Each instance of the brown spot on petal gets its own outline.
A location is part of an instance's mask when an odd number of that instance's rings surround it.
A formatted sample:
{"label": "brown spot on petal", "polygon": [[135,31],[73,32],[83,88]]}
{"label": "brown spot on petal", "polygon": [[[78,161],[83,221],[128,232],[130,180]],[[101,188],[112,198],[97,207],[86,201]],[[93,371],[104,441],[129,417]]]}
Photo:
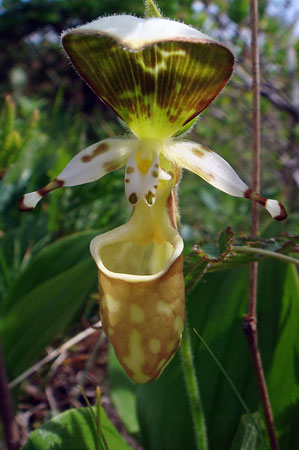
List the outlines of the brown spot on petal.
{"label": "brown spot on petal", "polygon": [[99,144],[96,148],[96,149],[93,150],[93,155],[97,156],[98,155],[104,153],[109,150],[109,145],[105,142],[103,142]]}
{"label": "brown spot on petal", "polygon": [[101,154],[105,153],[109,149],[109,145],[108,144],[104,142],[105,143],[101,143],[94,149],[90,155],[87,154],[82,156],[81,159],[82,162],[87,163],[93,160],[93,159]]}
{"label": "brown spot on petal", "polygon": [[119,164],[117,162],[113,161],[108,161],[103,164],[104,170],[107,174],[108,173],[115,170],[119,168]]}
{"label": "brown spot on petal", "polygon": [[131,181],[129,179],[125,179],[125,182],[128,183]]}
{"label": "brown spot on petal", "polygon": [[135,168],[130,166],[127,166],[126,171],[127,174],[130,174],[134,172],[135,170]]}
{"label": "brown spot on petal", "polygon": [[203,150],[196,148],[192,148],[192,153],[196,156],[200,158],[204,158],[205,156],[205,152]]}
{"label": "brown spot on petal", "polygon": [[209,173],[204,173],[202,177],[204,179],[209,182],[213,181],[215,179],[214,175],[210,173],[208,174]]}
{"label": "brown spot on petal", "polygon": [[152,172],[152,176],[156,178],[158,177],[158,171],[157,170],[153,170]]}
{"label": "brown spot on petal", "polygon": [[145,198],[148,204],[151,205],[153,204],[153,199],[155,196],[155,195],[152,191],[148,191],[148,192],[145,196]]}
{"label": "brown spot on petal", "polygon": [[158,185],[156,185],[152,186],[156,189],[158,188]]}
{"label": "brown spot on petal", "polygon": [[84,155],[81,157],[81,161],[84,163],[87,163],[91,161],[91,159],[92,159],[90,155]]}
{"label": "brown spot on petal", "polygon": [[132,204],[136,204],[138,202],[138,198],[136,193],[132,193],[129,197],[129,202]]}

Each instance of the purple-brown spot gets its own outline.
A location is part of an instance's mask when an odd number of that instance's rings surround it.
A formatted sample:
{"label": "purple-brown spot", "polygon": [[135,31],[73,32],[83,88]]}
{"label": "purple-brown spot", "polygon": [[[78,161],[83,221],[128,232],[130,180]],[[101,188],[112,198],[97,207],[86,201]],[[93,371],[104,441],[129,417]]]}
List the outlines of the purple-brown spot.
{"label": "purple-brown spot", "polygon": [[155,196],[155,195],[152,191],[148,191],[148,192],[145,196],[146,200],[149,205],[152,205],[153,203],[153,199]]}
{"label": "purple-brown spot", "polygon": [[92,159],[90,155],[84,155],[81,157],[81,161],[84,163],[87,163],[91,161],[91,159]]}
{"label": "purple-brown spot", "polygon": [[156,178],[158,177],[158,171],[157,170],[153,170],[152,172],[152,176]]}
{"label": "purple-brown spot", "polygon": [[129,197],[129,202],[132,204],[136,204],[138,202],[138,198],[136,193],[131,193],[131,195]]}

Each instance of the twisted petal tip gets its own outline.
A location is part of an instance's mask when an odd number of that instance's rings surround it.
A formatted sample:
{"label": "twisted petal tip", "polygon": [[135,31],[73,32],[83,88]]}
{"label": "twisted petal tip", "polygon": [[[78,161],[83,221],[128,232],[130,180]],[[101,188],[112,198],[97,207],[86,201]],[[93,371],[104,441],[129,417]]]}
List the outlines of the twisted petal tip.
{"label": "twisted petal tip", "polygon": [[274,219],[278,221],[281,221],[286,219],[288,215],[286,210],[284,206],[279,202],[275,200],[271,199],[267,199],[266,202],[265,207]]}
{"label": "twisted petal tip", "polygon": [[27,212],[32,211],[34,210],[38,202],[42,199],[42,195],[41,195],[36,191],[24,195],[19,199],[18,204],[18,209],[23,212]]}

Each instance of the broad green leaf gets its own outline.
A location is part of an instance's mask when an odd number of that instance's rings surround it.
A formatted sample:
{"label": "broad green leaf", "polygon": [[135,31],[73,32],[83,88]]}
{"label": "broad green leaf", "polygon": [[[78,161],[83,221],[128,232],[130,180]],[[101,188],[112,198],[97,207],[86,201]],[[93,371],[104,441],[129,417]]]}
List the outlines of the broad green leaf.
{"label": "broad green leaf", "polygon": [[139,433],[140,429],[137,417],[136,400],[136,392],[138,385],[131,381],[118,361],[115,355],[112,345],[109,346],[108,367],[108,372],[109,376],[111,397],[120,417],[128,432],[135,435]]}
{"label": "broad green leaf", "polygon": [[156,381],[138,387],[137,394],[137,406],[138,414],[141,430],[141,440],[144,450],[180,450],[185,449],[192,450],[196,450],[193,434],[193,427],[187,401],[187,394],[180,365],[179,355],[177,353],[166,369]]}
{"label": "broad green leaf", "polygon": [[63,271],[59,274],[40,284],[22,296],[6,315],[2,316],[0,324],[4,354],[7,367],[10,378],[14,378],[30,366],[58,334],[63,332],[85,302],[90,291],[95,288],[96,280],[96,271],[93,261],[89,258],[69,269]]}
{"label": "broad green leaf", "polygon": [[89,251],[89,244],[91,240],[97,233],[89,231],[89,232],[76,233],[68,237],[59,240],[54,243],[47,246],[34,256],[24,270],[17,277],[7,295],[1,303],[1,315],[5,314],[21,300],[28,293],[43,283],[52,279],[73,267],[85,259],[91,259]]}
{"label": "broad green leaf", "polygon": [[[94,422],[88,408],[81,408],[77,409],[71,409],[58,415],[35,431],[30,435],[28,440],[22,450],[63,450],[67,449],[76,450],[97,450],[100,448],[95,444],[98,438]],[[110,450],[130,450],[131,448],[125,441],[108,418],[103,408],[101,408],[101,421],[102,431],[108,444]]]}
{"label": "broad green leaf", "polygon": [[[258,327],[260,347],[277,429],[282,450],[295,448],[299,438],[298,416],[295,411],[299,401],[299,388],[296,382],[297,365],[296,360],[299,350],[297,327],[299,311],[297,276],[292,266],[273,260],[269,260],[259,264],[259,278]],[[247,311],[248,291],[248,269],[244,267],[229,271],[207,274],[190,295],[187,304],[187,312],[190,328],[195,328],[205,340],[228,373],[251,411],[257,411],[260,407],[255,381],[246,341],[242,329],[242,316]],[[138,388],[137,397],[142,436],[145,450],[162,450],[187,448],[191,450],[195,448],[192,425],[179,358],[176,357],[158,381]],[[201,391],[208,430],[210,448],[225,450],[230,448],[244,411],[227,382],[208,353],[200,344],[196,334],[193,341],[194,360]],[[184,411],[179,415],[173,411]]]}

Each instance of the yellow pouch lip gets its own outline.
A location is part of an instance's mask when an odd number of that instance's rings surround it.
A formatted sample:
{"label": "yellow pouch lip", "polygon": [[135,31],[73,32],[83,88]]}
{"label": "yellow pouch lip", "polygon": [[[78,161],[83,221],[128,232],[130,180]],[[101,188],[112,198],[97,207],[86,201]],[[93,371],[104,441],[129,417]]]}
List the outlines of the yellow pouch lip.
{"label": "yellow pouch lip", "polygon": [[[164,265],[162,270],[157,271],[156,273],[149,275],[136,275],[128,273],[120,273],[109,270],[104,263],[101,256],[101,250],[106,246],[119,243],[120,245],[125,242],[130,242],[138,244],[142,242],[140,239],[136,239],[135,233],[134,214],[128,223],[105,233],[97,236],[91,241],[90,246],[91,254],[99,270],[109,277],[134,283],[150,281],[157,279],[164,275],[181,254],[182,253],[184,244],[182,239],[176,230],[169,223],[169,227],[167,231],[168,239],[163,240],[162,243],[168,242],[173,248],[173,252]],[[147,243],[145,238],[144,243],[145,247],[155,241],[150,239]]]}

